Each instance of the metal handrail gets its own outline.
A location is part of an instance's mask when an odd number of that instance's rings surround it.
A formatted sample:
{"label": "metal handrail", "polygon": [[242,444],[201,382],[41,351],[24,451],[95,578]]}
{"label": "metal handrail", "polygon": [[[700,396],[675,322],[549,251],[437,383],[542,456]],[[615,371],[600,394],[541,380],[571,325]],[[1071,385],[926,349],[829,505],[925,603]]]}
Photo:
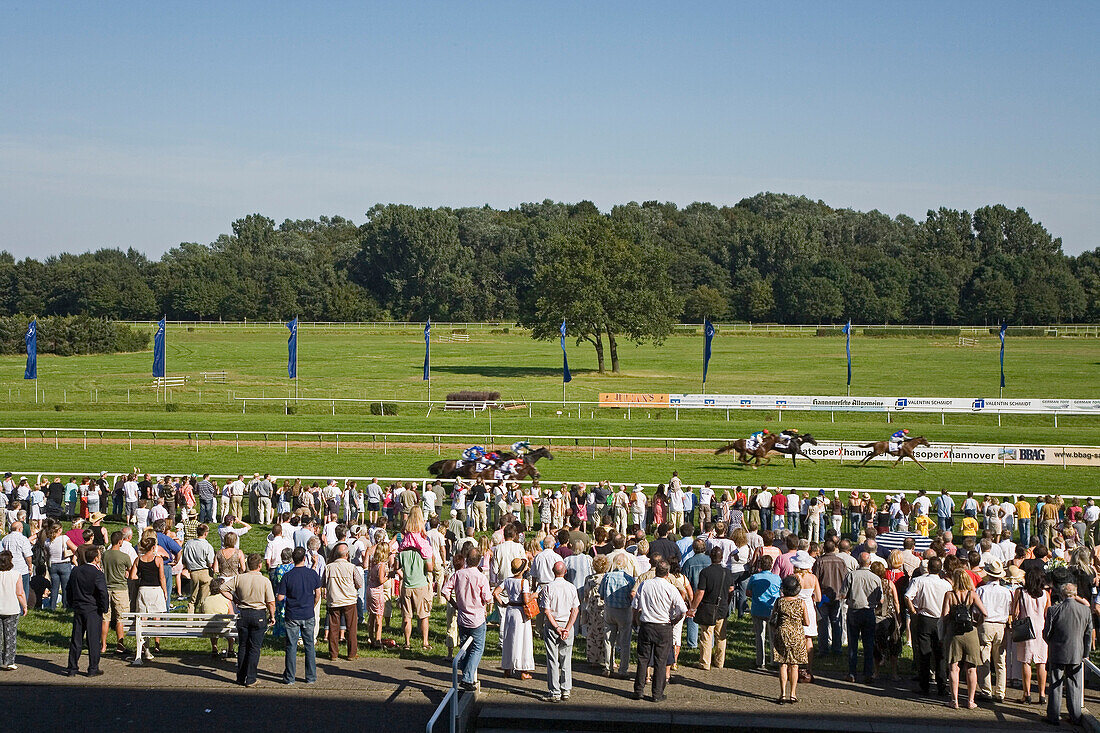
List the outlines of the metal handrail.
{"label": "metal handrail", "polygon": [[452,660],[452,673],[451,686],[429,720],[426,726],[426,733],[432,733],[435,724],[445,708],[449,708],[449,733],[456,733],[457,719],[458,685],[458,666],[460,658],[464,655],[473,641],[473,636],[466,639]]}

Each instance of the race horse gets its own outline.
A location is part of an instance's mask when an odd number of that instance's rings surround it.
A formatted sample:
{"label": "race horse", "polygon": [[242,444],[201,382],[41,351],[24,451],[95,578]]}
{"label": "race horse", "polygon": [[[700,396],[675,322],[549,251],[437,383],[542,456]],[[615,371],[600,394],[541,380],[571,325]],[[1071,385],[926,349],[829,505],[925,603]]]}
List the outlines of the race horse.
{"label": "race horse", "polygon": [[736,452],[741,463],[746,464],[755,459],[755,463],[751,465],[753,469],[759,467],[769,451],[771,451],[778,440],[778,435],[770,434],[763,437],[755,449],[750,450],[746,447],[747,439],[738,439],[719,448],[715,451],[715,455],[722,455],[727,453]]}
{"label": "race horse", "polygon": [[[529,451],[523,456],[524,464],[533,465],[540,459],[545,458],[552,461],[554,457],[547,447],[540,447],[540,448]],[[499,453],[501,462],[513,459],[517,457],[515,453],[508,451]]]}
{"label": "race horse", "polygon": [[889,449],[890,441],[884,440],[860,445],[861,448],[872,448],[871,452],[856,465],[861,466],[877,456],[882,455],[898,455],[897,459],[891,466],[895,466],[905,458],[909,458],[924,470],[925,468],[914,455],[917,446],[929,447],[929,442],[922,436],[917,436],[903,441],[897,453],[891,453]]}
{"label": "race horse", "polygon": [[[428,470],[431,475],[439,478],[450,479],[458,478],[469,479],[481,478],[493,480],[497,466],[505,461],[515,458],[515,454],[510,452],[500,453],[500,462],[480,472],[476,471],[476,463],[449,459],[437,461],[429,466]],[[551,453],[545,446],[526,453],[523,462],[509,478],[518,480],[525,478],[539,478],[540,474],[534,464],[541,458],[554,459]]]}
{"label": "race horse", "polygon": [[[796,466],[796,457],[800,455],[816,464],[816,460],[806,454],[802,450],[802,446],[807,444],[816,446],[817,442],[810,433],[791,435],[789,442],[786,446],[773,446],[772,452],[791,456],[792,460],[792,466]],[[770,461],[770,457],[765,457],[765,465]]]}

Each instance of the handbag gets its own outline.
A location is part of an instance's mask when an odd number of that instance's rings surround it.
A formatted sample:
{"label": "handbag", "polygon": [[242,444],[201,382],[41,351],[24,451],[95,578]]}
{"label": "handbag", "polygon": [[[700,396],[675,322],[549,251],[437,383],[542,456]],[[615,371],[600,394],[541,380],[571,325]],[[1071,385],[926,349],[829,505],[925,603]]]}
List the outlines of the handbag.
{"label": "handbag", "polygon": [[1019,643],[1036,639],[1033,625],[1029,617],[1024,616],[1013,621],[1010,626],[1010,637],[1013,642]]}
{"label": "handbag", "polygon": [[522,594],[522,609],[523,615],[526,620],[532,620],[538,616],[540,612],[537,593],[524,591]]}
{"label": "handbag", "polygon": [[715,626],[718,616],[718,608],[717,604],[709,603],[699,605],[694,614],[694,620],[697,625],[702,626]]}

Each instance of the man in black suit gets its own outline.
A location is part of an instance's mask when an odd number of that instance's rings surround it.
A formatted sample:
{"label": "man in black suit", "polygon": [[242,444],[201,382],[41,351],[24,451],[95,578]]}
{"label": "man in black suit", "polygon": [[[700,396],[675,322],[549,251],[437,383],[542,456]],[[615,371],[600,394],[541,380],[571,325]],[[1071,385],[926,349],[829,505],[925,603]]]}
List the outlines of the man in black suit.
{"label": "man in black suit", "polygon": [[78,672],[78,662],[86,639],[89,659],[88,676],[98,676],[103,674],[99,667],[101,649],[103,616],[109,609],[109,597],[104,574],[100,567],[101,548],[94,545],[86,545],[80,548],[82,562],[72,570],[65,594],[73,614],[72,630],[66,674],[71,677]]}

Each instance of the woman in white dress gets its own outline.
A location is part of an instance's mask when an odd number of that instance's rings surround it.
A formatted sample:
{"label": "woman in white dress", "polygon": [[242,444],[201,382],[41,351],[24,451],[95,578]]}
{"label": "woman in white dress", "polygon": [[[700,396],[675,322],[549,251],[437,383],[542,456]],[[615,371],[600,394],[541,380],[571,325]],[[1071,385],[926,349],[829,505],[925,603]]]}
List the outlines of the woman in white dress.
{"label": "woman in white dress", "polygon": [[806,550],[798,550],[791,560],[795,575],[800,579],[801,589],[798,595],[803,601],[810,624],[804,626],[804,634],[806,638],[807,656],[807,664],[799,668],[799,681],[813,682],[812,668],[813,656],[813,641],[818,635],[816,606],[822,599],[821,588],[817,578],[812,571],[814,559]]}
{"label": "woman in white dress", "polygon": [[531,592],[530,582],[523,577],[529,564],[526,558],[514,558],[511,563],[512,577],[506,579],[494,591],[494,596],[501,610],[500,634],[502,647],[501,665],[506,678],[518,673],[519,679],[529,680],[534,667],[532,621],[524,617],[523,602],[523,592]]}

